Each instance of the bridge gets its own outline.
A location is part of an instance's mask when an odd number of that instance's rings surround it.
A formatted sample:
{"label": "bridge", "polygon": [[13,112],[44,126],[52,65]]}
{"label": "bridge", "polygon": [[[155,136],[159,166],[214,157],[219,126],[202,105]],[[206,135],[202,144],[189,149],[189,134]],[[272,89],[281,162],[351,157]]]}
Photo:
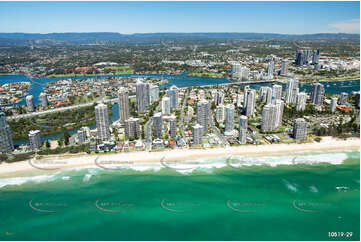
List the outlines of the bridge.
{"label": "bridge", "polygon": [[218,84],[214,84],[204,85],[205,86],[224,86],[241,85],[259,84],[276,83],[285,83],[281,80],[272,79],[270,80],[260,80],[242,81],[234,82]]}

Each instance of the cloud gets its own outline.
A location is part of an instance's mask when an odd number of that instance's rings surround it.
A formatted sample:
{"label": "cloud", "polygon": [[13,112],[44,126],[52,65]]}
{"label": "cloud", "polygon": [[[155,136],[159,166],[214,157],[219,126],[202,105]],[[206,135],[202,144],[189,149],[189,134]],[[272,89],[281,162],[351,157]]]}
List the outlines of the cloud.
{"label": "cloud", "polygon": [[344,33],[360,33],[360,19],[349,19],[351,20],[346,20],[334,23],[335,24],[329,24],[330,29],[331,27],[331,32]]}

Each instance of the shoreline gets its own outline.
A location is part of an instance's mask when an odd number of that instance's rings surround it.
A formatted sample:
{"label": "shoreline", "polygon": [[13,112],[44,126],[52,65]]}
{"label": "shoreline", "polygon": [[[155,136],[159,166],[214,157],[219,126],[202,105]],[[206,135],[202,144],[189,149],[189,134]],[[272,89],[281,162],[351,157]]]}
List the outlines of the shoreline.
{"label": "shoreline", "polygon": [[[262,156],[288,154],[292,154],[300,152],[304,152],[344,150],[360,150],[360,138],[350,138],[346,140],[329,137],[323,137],[320,143],[315,142],[300,144],[295,143],[289,144],[246,145],[242,146],[223,148],[195,149],[181,149],[153,152],[144,151],[94,155],[82,154],[50,155],[38,160],[29,160],[11,163],[4,163],[0,164],[0,177],[9,177],[22,173],[45,173],[56,172],[64,169],[84,167],[96,166],[97,158],[99,159],[98,164],[104,162],[110,162],[110,164],[133,164],[156,163],[160,164],[161,160],[165,162],[172,162],[189,161],[210,158],[216,158],[230,156],[232,155],[237,156],[247,155],[252,156]],[[36,164],[49,164],[52,166],[39,166]]]}

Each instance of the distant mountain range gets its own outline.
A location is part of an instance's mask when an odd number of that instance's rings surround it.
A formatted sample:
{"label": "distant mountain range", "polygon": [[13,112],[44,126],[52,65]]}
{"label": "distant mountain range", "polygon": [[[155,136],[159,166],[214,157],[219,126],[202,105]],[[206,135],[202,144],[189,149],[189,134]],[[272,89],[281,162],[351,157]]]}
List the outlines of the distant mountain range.
{"label": "distant mountain range", "polygon": [[304,34],[303,35],[285,34],[261,33],[232,33],[228,32],[222,33],[146,33],[124,34],[109,32],[94,32],[92,33],[50,33],[46,34],[30,33],[0,33],[0,44],[5,43],[21,44],[26,42],[40,40],[46,40],[51,41],[84,44],[94,43],[96,41],[128,42],[144,43],[147,42],[158,42],[164,40],[212,40],[219,39],[217,40],[228,39],[246,39],[250,40],[275,39],[285,40],[289,39],[306,40],[322,40],[320,39],[331,40],[341,39],[350,40],[360,40],[360,34],[332,33]]}

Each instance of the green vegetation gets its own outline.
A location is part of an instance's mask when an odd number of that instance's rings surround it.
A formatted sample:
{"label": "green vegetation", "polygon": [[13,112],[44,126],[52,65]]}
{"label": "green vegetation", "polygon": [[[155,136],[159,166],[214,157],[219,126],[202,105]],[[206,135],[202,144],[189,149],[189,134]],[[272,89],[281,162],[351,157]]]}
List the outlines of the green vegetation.
{"label": "green vegetation", "polygon": [[[52,113],[25,119],[12,120],[8,122],[11,128],[12,134],[14,140],[20,140],[28,138],[28,132],[31,130],[40,130],[42,136],[50,135],[54,134],[65,133],[70,130],[84,126],[95,124],[95,116],[94,105],[77,109],[69,110],[59,113]],[[109,112],[111,116],[111,108],[108,108]],[[69,141],[67,139],[65,143],[66,145]]]}

